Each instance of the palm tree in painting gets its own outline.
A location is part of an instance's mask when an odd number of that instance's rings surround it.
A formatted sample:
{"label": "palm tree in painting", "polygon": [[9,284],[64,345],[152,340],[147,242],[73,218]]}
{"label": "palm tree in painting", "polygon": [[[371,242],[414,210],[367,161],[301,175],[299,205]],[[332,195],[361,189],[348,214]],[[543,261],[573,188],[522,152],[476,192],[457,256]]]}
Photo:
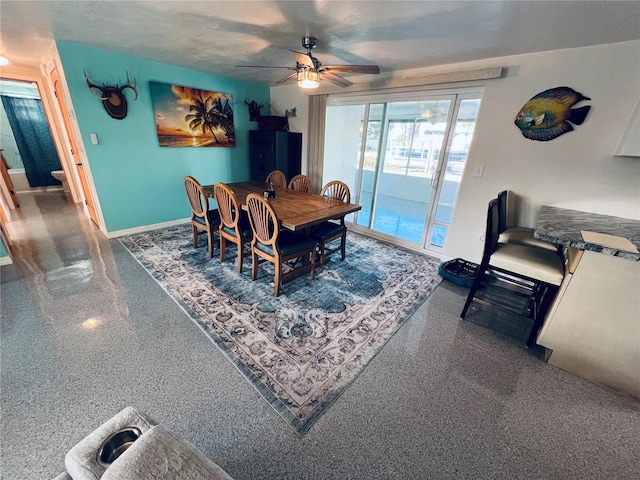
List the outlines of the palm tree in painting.
{"label": "palm tree in painting", "polygon": [[203,100],[201,94],[197,98],[194,97],[192,106],[190,105],[189,110],[191,113],[185,116],[185,120],[192,131],[195,131],[200,128],[204,135],[208,129],[210,131],[216,143],[220,143],[214,132],[214,128],[217,128],[221,125],[212,118],[210,111],[214,102],[211,96]]}
{"label": "palm tree in painting", "polygon": [[233,118],[233,111],[229,103],[229,99],[225,98],[224,104],[221,97],[219,97],[213,101],[213,105],[209,112],[211,116],[211,122],[222,128],[225,132],[225,136],[229,139],[235,138],[235,134]]}

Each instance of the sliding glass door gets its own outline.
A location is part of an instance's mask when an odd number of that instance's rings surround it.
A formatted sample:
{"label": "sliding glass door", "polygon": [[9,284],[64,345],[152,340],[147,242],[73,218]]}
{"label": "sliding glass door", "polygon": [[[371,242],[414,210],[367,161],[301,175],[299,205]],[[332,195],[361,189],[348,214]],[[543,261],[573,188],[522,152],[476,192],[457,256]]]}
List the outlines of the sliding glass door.
{"label": "sliding glass door", "polygon": [[444,245],[451,220],[480,102],[479,94],[422,94],[417,97],[392,101],[329,99],[327,110],[323,180],[340,179],[349,185],[353,199],[364,207],[351,220],[359,225],[385,236],[393,237],[396,241],[433,250],[441,249]]}

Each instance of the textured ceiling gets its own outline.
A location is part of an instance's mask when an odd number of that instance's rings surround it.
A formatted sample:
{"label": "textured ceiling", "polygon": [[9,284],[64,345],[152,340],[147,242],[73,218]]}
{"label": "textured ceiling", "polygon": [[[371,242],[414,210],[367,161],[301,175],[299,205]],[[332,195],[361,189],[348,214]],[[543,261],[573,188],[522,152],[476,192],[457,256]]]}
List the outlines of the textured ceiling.
{"label": "textured ceiling", "polygon": [[[290,72],[283,69],[261,69],[257,78],[253,69],[237,68],[237,65],[268,65],[292,67],[296,64],[288,49],[304,51],[301,45],[302,35],[316,36],[319,43],[313,54],[324,64],[378,64],[383,77],[390,77],[399,71],[526,53],[640,39],[640,1],[550,1],[325,1],[67,1],[20,1],[0,0],[0,52],[16,64],[36,65],[55,39],[72,41],[107,50],[233,78],[262,82],[271,85]],[[345,74],[351,80],[359,78]]]}

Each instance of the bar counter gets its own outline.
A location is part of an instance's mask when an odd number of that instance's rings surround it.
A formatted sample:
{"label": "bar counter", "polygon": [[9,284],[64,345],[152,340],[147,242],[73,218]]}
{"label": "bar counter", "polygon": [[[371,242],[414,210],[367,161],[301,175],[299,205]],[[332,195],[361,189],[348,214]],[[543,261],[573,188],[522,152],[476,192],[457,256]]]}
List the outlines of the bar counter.
{"label": "bar counter", "polygon": [[543,206],[540,211],[534,235],[537,239],[557,244],[624,258],[640,262],[640,253],[635,253],[605,246],[599,244],[586,242],[581,235],[581,230],[594,231],[610,235],[627,238],[640,251],[640,221],[626,218],[603,215],[549,206]]}
{"label": "bar counter", "polygon": [[[565,279],[541,329],[536,342],[548,349],[547,362],[584,378],[640,400],[640,254],[629,250],[640,249],[640,221],[548,206],[542,206],[534,234],[536,238],[565,246],[566,266]],[[583,231],[604,234],[609,246],[583,240]],[[620,238],[612,238],[607,236],[621,237],[629,241],[617,242]],[[623,249],[617,245],[627,242]]]}

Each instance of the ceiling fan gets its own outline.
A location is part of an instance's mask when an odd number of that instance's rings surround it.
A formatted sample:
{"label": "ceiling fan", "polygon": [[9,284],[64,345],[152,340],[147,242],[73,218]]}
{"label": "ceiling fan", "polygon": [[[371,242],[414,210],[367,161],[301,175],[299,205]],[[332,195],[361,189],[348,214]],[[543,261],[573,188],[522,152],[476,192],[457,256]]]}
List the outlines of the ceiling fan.
{"label": "ceiling fan", "polygon": [[302,39],[302,46],[308,51],[305,53],[290,50],[291,55],[296,59],[296,67],[291,67],[256,65],[238,65],[238,67],[261,68],[285,68],[295,72],[277,81],[276,84],[284,84],[296,80],[301,88],[318,88],[320,79],[328,80],[332,83],[341,87],[347,87],[354,84],[336,73],[345,74],[355,73],[364,74],[379,74],[380,70],[377,65],[324,65],[316,58],[311,54],[311,50],[317,46],[317,40],[315,37],[305,36]]}

